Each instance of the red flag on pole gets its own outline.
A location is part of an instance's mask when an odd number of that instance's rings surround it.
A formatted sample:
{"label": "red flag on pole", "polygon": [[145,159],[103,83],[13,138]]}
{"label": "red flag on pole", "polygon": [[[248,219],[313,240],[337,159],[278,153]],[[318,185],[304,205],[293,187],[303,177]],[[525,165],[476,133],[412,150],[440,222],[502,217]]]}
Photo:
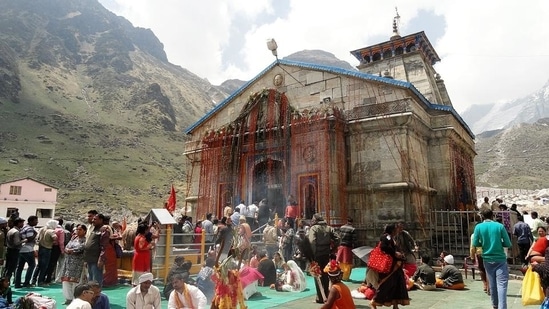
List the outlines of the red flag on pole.
{"label": "red flag on pole", "polygon": [[172,184],[171,188],[171,192],[169,197],[165,205],[165,208],[171,213],[169,214],[173,214],[176,208],[176,193],[173,184]]}

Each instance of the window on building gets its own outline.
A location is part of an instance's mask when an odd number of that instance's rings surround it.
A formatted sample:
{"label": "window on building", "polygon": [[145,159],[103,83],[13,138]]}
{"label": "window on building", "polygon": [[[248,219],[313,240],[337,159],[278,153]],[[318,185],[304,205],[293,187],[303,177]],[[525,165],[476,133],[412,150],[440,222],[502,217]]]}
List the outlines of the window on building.
{"label": "window on building", "polygon": [[22,187],[20,186],[10,186],[10,193],[8,194],[13,195],[21,195]]}
{"label": "window on building", "polygon": [[7,218],[11,217],[14,212],[18,213],[18,209],[16,208],[7,208],[6,215]]}
{"label": "window on building", "polygon": [[53,210],[51,209],[40,209],[39,207],[36,211],[36,216],[39,218],[53,218]]}
{"label": "window on building", "polygon": [[47,192],[52,192],[52,188],[44,188],[44,191]]}

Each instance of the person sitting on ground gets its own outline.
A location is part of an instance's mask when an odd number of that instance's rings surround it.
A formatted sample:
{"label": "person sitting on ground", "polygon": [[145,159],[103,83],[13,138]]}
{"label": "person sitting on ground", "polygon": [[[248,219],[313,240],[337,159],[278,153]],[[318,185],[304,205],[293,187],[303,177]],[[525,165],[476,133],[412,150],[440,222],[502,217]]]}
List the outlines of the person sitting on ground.
{"label": "person sitting on ground", "polygon": [[342,272],[338,262],[333,258],[326,266],[323,271],[328,274],[331,284],[327,298],[326,302],[324,304],[320,309],[340,309],[338,308],[352,309],[356,308],[350,290],[342,281],[343,272]]}
{"label": "person sitting on ground", "polygon": [[92,307],[92,309],[110,309],[110,302],[108,297],[106,294],[102,293],[101,285],[96,281],[89,281],[88,284],[94,293],[91,303]]}
{"label": "person sitting on ground", "polygon": [[175,274],[173,277],[171,282],[174,288],[169,297],[168,305],[168,309],[191,308],[206,308],[207,303],[207,299],[200,289],[195,286],[185,283],[188,279],[188,272],[183,274]]}
{"label": "person sitting on ground", "polygon": [[[161,308],[161,297],[160,292],[158,288],[152,284],[153,278],[153,273],[143,273],[138,279],[138,285],[129,290],[126,296],[126,309],[157,309]],[[177,273],[174,277],[178,275]]]}
{"label": "person sitting on ground", "polygon": [[213,267],[215,263],[215,258],[209,256],[205,261],[204,265],[201,269],[197,275],[196,282],[196,286],[203,292],[207,299],[207,303],[211,303],[214,296],[215,288],[215,284],[211,278],[214,273]]}
{"label": "person sitting on ground", "polygon": [[0,280],[0,296],[5,299],[8,305],[14,304],[13,303],[12,296],[12,291],[10,285],[10,280],[5,277],[1,277]]}
{"label": "person sitting on ground", "polygon": [[434,269],[429,265],[430,259],[429,255],[425,255],[421,257],[421,263],[412,277],[415,286],[422,290],[430,291],[436,289],[436,277]]}
{"label": "person sitting on ground", "polygon": [[283,267],[284,261],[280,253],[281,252],[275,252],[272,260],[275,266],[277,272],[279,273],[283,271]]}
{"label": "person sitting on ground", "polygon": [[170,294],[173,289],[171,282],[172,277],[176,274],[180,274],[189,273],[190,269],[192,266],[192,262],[190,261],[186,261],[183,256],[177,256],[174,261],[174,263],[170,269],[167,278],[167,284],[165,285],[162,293],[166,299],[168,299]]}
{"label": "person sitting on ground", "polygon": [[250,256],[250,260],[248,264],[249,267],[258,269],[257,268],[259,264],[258,251],[258,250],[256,245],[253,245],[252,248]]}
{"label": "person sitting on ground", "polygon": [[460,290],[464,289],[464,284],[463,277],[461,273],[454,265],[454,257],[451,255],[446,255],[443,260],[443,267],[441,272],[439,276],[436,281],[436,287],[456,290]]}
{"label": "person sitting on ground", "polygon": [[272,260],[268,259],[266,251],[261,251],[258,256],[260,260],[257,270],[264,276],[264,279],[258,283],[261,286],[269,286],[276,283],[276,269],[274,264]]}
{"label": "person sitting on ground", "polygon": [[70,304],[65,309],[92,309],[91,304],[92,299],[94,295],[94,293],[91,288],[88,284],[78,284],[74,289],[74,298]]}
{"label": "person sitting on ground", "polygon": [[277,291],[292,292],[300,292],[306,289],[306,280],[302,270],[298,266],[295,261],[291,260],[283,264],[284,269],[283,273],[279,275],[280,285],[277,281]]}
{"label": "person sitting on ground", "polygon": [[439,256],[439,257],[436,262],[438,266],[443,266],[444,258],[446,256],[450,254],[446,251],[442,251]]}

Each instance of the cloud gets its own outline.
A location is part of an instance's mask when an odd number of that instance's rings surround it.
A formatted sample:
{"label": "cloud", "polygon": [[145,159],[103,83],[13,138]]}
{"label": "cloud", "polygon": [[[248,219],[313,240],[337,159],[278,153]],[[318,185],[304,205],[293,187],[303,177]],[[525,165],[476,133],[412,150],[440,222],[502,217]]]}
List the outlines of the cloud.
{"label": "cloud", "polygon": [[442,75],[456,110],[462,111],[472,104],[498,102],[524,96],[540,88],[549,78],[549,74],[543,69],[549,67],[549,44],[546,39],[549,35],[549,0],[531,0],[527,5],[517,2],[492,0],[480,1],[421,0],[415,1],[295,0],[277,1],[273,0],[237,1],[210,0],[196,2],[176,0],[151,1],[147,0],[99,0],[107,8],[131,21],[136,26],[151,28],[164,44],[169,60],[216,84],[232,78],[247,80],[255,76],[274,60],[265,43],[268,38],[276,38],[280,58],[305,49],[322,49],[356,66],[358,62],[349,52],[390,38],[395,4],[401,17],[401,36],[424,30],[442,59],[434,68]]}

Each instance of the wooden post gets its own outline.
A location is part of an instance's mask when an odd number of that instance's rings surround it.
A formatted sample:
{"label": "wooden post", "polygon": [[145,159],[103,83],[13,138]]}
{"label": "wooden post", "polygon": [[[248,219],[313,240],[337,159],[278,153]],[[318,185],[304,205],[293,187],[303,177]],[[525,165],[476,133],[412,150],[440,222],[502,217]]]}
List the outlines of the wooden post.
{"label": "wooden post", "polygon": [[205,234],[206,235],[204,228],[203,230],[202,228],[201,235],[202,233],[201,239],[201,243],[199,253],[199,258],[197,261],[201,263],[206,260],[205,259],[206,255],[205,256],[206,250],[205,246],[206,240]]}
{"label": "wooden post", "polygon": [[165,247],[165,251],[164,272],[164,284],[166,284],[168,274],[170,265],[169,261],[170,261],[171,254],[172,250],[172,226],[171,224],[167,224],[166,236]]}

